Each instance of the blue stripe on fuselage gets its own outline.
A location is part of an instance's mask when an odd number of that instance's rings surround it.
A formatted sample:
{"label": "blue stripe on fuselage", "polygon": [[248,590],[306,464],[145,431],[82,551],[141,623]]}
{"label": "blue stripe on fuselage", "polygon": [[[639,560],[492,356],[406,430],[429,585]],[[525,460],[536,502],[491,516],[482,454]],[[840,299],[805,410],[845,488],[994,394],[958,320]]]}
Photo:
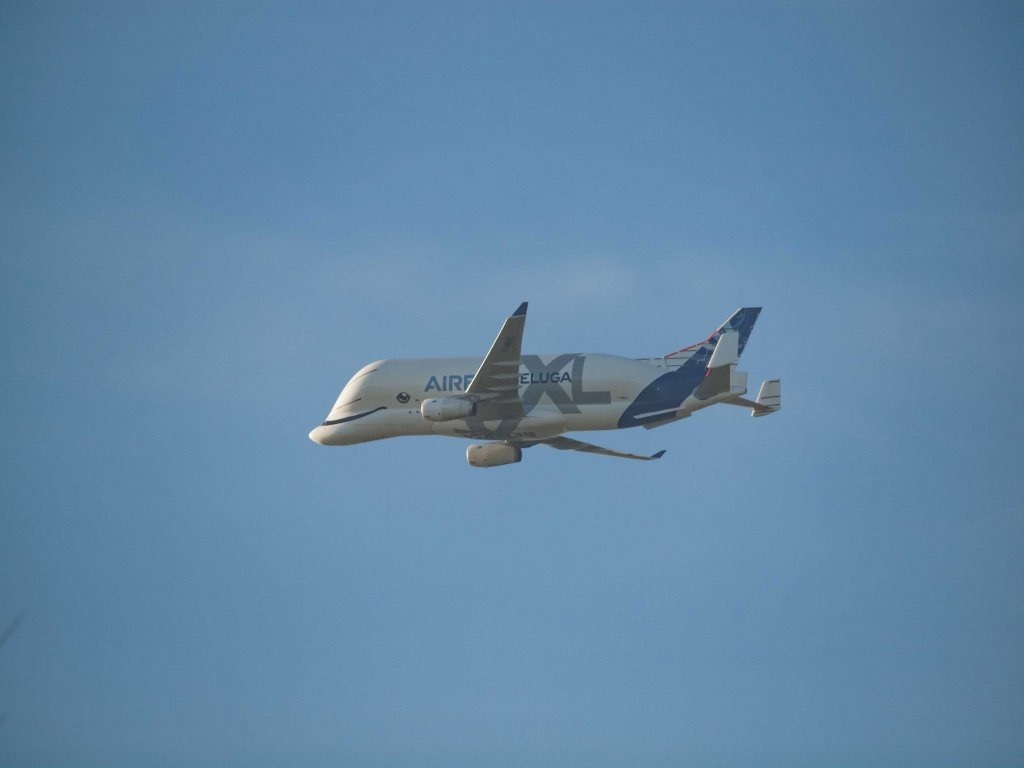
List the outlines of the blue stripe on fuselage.
{"label": "blue stripe on fuselage", "polygon": [[638,426],[665,418],[665,411],[678,409],[689,395],[698,387],[704,378],[711,353],[708,348],[701,348],[682,366],[659,377],[649,384],[627,408],[619,419],[618,428],[624,428]]}

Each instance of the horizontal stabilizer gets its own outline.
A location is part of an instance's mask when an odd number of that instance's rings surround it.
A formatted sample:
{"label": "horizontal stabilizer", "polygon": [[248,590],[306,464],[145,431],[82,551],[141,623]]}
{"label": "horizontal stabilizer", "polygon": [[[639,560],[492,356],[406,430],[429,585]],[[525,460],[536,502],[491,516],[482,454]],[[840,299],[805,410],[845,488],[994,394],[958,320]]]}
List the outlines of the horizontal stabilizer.
{"label": "horizontal stabilizer", "polygon": [[781,379],[774,379],[763,382],[758,394],[755,406],[752,410],[752,416],[764,416],[778,411],[781,407]]}
{"label": "horizontal stabilizer", "polygon": [[751,415],[755,417],[764,416],[777,412],[781,407],[781,379],[763,381],[755,402],[741,397],[734,398],[724,401],[727,405],[734,405],[751,409]]}

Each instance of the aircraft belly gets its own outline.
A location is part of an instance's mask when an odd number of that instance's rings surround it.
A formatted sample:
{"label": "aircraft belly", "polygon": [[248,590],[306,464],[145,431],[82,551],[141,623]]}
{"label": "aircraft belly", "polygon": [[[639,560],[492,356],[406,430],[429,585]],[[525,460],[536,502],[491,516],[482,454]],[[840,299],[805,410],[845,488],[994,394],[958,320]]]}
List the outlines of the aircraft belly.
{"label": "aircraft belly", "polygon": [[626,402],[616,404],[587,406],[580,407],[580,413],[567,415],[566,420],[566,431],[580,431],[617,429],[619,420],[627,404]]}

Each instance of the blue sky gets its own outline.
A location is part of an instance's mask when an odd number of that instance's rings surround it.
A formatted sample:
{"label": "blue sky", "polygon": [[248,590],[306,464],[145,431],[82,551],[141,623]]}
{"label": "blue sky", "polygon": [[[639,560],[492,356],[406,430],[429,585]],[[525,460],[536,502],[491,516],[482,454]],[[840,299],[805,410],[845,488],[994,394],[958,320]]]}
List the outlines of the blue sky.
{"label": "blue sky", "polygon": [[[1024,243],[1024,11],[1018,3],[725,3],[17,4],[0,8],[0,333],[4,407],[0,496],[0,626],[24,611],[25,619],[0,650],[0,762],[22,766],[432,765],[1007,766],[1024,762],[1024,492],[1020,472],[1021,299]],[[613,449],[668,453],[652,465],[532,448],[520,465],[482,472],[465,466],[464,442],[426,437],[327,450],[306,440],[352,372],[377,357],[484,353],[506,314],[529,299],[525,351],[659,355],[703,338],[738,305],[765,307],[743,359],[752,377],[783,377],[784,412],[767,420],[719,407],[663,429],[589,435]]]}

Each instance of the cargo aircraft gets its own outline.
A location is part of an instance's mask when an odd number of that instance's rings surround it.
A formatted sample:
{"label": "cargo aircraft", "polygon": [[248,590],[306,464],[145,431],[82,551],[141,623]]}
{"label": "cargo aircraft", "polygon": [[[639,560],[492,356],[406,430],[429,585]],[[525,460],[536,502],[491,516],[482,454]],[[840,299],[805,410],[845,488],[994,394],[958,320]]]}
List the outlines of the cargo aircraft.
{"label": "cargo aircraft", "polygon": [[648,456],[619,452],[563,436],[566,432],[619,429],[641,426],[650,429],[683,419],[703,408],[720,403],[747,408],[755,418],[779,411],[781,403],[780,379],[764,381],[755,400],[747,399],[747,374],[736,369],[761,307],[740,308],[705,340],[662,357],[635,359],[606,354],[568,353],[553,355],[523,355],[521,349],[528,303],[524,302],[505,321],[486,356],[381,360],[362,367],[344,387],[324,422],[309,433],[310,440],[322,445],[348,445],[406,435],[440,435],[489,441],[467,447],[467,461],[473,467],[490,467],[520,462],[524,449],[540,444],[556,448],[638,460],[659,459],[664,450]]}

